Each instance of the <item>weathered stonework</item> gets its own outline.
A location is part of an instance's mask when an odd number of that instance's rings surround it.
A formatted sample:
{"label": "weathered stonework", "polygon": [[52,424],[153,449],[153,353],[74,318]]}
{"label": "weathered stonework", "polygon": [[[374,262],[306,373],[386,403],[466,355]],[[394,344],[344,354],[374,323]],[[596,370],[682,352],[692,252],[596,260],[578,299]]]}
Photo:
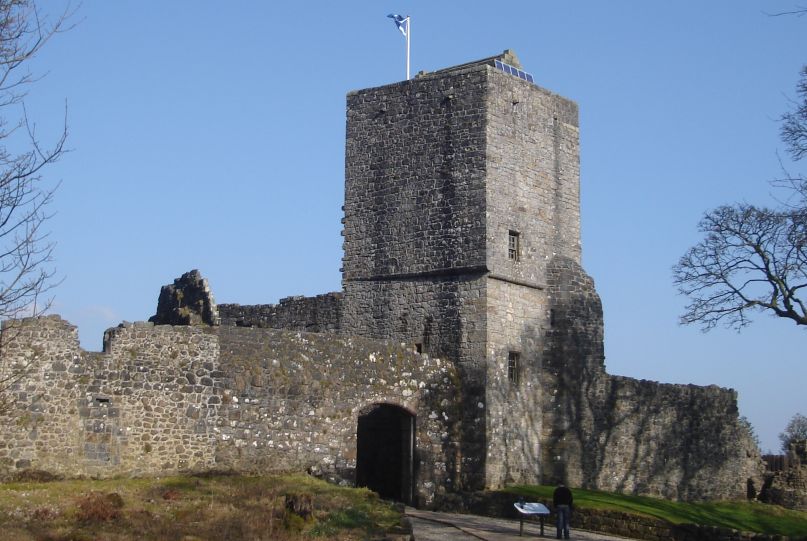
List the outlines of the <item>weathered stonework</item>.
{"label": "weathered stonework", "polygon": [[218,325],[220,321],[217,307],[207,282],[201,275],[197,269],[184,274],[173,283],[162,287],[158,301],[157,313],[148,320],[154,323],[162,325],[196,325],[201,324]]}
{"label": "weathered stonework", "polygon": [[807,511],[807,440],[796,440],[790,443],[787,455],[787,466],[781,471],[766,473],[759,498],[762,502],[777,504],[788,508]]}
{"label": "weathered stonework", "polygon": [[276,305],[271,304],[259,305],[219,304],[218,309],[222,324],[246,327],[278,328],[311,332],[318,332],[335,331],[341,328],[342,312],[342,293],[328,293],[311,297],[298,296],[284,298]]}
{"label": "weathered stonework", "polygon": [[29,468],[90,475],[144,474],[214,467],[254,471],[304,469],[338,482],[365,483],[396,499],[432,506],[453,492],[499,487],[509,483],[567,482],[572,485],[684,499],[745,497],[748,479],[761,487],[759,453],[738,418],[735,392],[713,386],[669,385],[608,375],[604,365],[602,306],[591,278],[581,269],[578,111],[575,103],[495,67],[496,59],[520,68],[513,53],[507,53],[390,85],[348,93],[342,292],[282,299],[278,305],[215,305],[206,283],[195,270],[162,289],[155,325],[129,324],[107,332],[103,354],[81,351],[73,326],[54,318],[16,323],[15,345],[2,350],[6,360],[36,359],[36,370],[15,389],[16,413],[1,429],[0,465],[6,474]]}
{"label": "weathered stonework", "polygon": [[[80,350],[76,328],[55,316],[17,322],[3,329],[6,358],[40,357],[33,372],[13,389],[15,408],[0,427],[4,447],[0,451],[0,461],[6,473],[31,468],[66,475],[109,476],[123,474],[145,474],[214,467],[214,459],[209,420],[216,415],[207,402],[219,392],[213,378],[218,356],[218,345],[213,337],[196,327],[156,327],[149,323],[126,324],[107,332],[106,351],[100,354]],[[190,415],[192,409],[202,413]],[[197,381],[189,383],[190,375]]]}
{"label": "weathered stonework", "polygon": [[363,410],[377,403],[405,409],[417,419],[414,434],[419,467],[412,500],[426,506],[455,485],[458,408],[455,391],[456,374],[452,363],[418,354],[403,346],[381,341],[267,329],[228,327],[161,326],[146,323],[125,324],[109,331],[104,353],[85,352],[79,347],[76,328],[56,316],[16,322],[4,329],[6,359],[34,359],[36,370],[13,389],[14,409],[0,424],[0,472],[7,476],[29,468],[69,476],[149,475],[215,469],[235,469],[252,472],[311,471],[337,482],[353,484],[356,466],[356,423]]}
{"label": "weathered stonework", "polygon": [[749,477],[759,483],[761,469],[758,448],[738,419],[736,392],[714,386],[675,385],[608,375],[604,369],[602,308],[592,281],[577,263],[567,258],[555,258],[548,271],[552,320],[547,335],[543,377],[547,386],[543,406],[544,423],[542,464],[546,481],[564,479],[576,486],[587,486],[616,491],[690,500],[745,497]]}

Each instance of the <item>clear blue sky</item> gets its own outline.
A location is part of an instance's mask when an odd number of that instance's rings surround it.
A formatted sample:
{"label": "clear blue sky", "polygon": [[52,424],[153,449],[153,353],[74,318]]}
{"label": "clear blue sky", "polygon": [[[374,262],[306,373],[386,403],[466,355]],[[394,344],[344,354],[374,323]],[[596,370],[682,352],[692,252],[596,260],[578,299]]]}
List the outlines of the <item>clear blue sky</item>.
{"label": "clear blue sky", "polygon": [[[79,326],[83,347],[99,350],[104,329],[125,320],[144,320],[154,313],[160,286],[195,267],[209,279],[218,302],[271,303],[287,295],[310,295],[340,289],[341,225],[344,172],[345,94],[351,90],[395,82],[405,77],[404,40],[386,15],[392,12],[412,15],[412,71],[438,69],[513,49],[539,85],[577,101],[580,107],[584,266],[595,280],[604,303],[607,369],[612,373],[669,382],[720,385],[738,390],[740,408],[756,428],[764,449],[778,449],[777,435],[795,412],[807,413],[807,333],[789,322],[762,316],[741,334],[720,328],[707,334],[676,324],[684,303],[671,284],[671,266],[698,237],[695,225],[705,210],[726,202],[770,203],[769,179],[779,174],[778,116],[787,109],[801,66],[807,62],[807,17],[769,17],[766,13],[794,9],[797,0],[645,1],[464,1],[234,2],[85,0],[74,19],[78,25],[49,44],[31,68],[48,75],[32,87],[26,104],[43,140],[56,135],[67,101],[71,152],[46,173],[51,180],[63,180],[52,209],[57,269],[65,279],[56,291],[55,311]],[[61,3],[53,0],[42,5],[53,10]]]}

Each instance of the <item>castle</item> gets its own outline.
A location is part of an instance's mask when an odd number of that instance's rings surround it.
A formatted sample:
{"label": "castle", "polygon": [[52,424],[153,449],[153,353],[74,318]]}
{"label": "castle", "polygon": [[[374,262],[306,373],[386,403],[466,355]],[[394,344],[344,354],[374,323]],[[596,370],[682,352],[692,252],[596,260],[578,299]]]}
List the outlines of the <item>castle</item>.
{"label": "castle", "polygon": [[449,493],[521,483],[551,483],[562,479],[571,485],[682,499],[741,498],[760,472],[756,447],[739,421],[735,392],[713,386],[672,385],[608,375],[604,369],[602,307],[593,283],[580,266],[578,105],[535,85],[511,51],[501,55],[417,76],[413,80],[352,92],[347,95],[347,120],[342,291],[309,298],[291,297],[275,305],[215,305],[206,283],[197,272],[188,273],[161,291],[157,315],[148,323],[124,324],[107,332],[101,354],[80,350],[75,327],[55,316],[7,323],[2,353],[6,365],[33,367],[12,393],[16,410],[1,425],[0,470],[7,476],[28,468],[68,475],[147,475],[205,469],[233,469],[259,472],[304,469],[337,482],[370,486],[384,496],[420,505],[435,505]]}

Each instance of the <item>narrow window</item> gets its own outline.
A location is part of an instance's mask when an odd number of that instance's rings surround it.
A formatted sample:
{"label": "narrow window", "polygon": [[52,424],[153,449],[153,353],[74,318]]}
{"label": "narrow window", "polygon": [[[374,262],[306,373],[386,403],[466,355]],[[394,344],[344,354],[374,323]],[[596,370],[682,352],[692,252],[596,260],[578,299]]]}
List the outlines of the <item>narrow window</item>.
{"label": "narrow window", "polygon": [[519,371],[520,369],[519,364],[520,358],[520,354],[517,352],[510,351],[508,355],[508,379],[512,384],[517,386],[519,383]]}
{"label": "narrow window", "polygon": [[549,312],[550,318],[550,326],[553,327],[555,326],[557,321],[556,318],[556,313],[554,309],[550,309],[550,314]]}
{"label": "narrow window", "polygon": [[514,261],[518,261],[520,253],[519,238],[520,234],[516,231],[510,230],[508,234],[508,258]]}
{"label": "narrow window", "polygon": [[423,350],[422,343],[416,343],[415,345],[415,349],[417,353],[422,354],[423,352]]}

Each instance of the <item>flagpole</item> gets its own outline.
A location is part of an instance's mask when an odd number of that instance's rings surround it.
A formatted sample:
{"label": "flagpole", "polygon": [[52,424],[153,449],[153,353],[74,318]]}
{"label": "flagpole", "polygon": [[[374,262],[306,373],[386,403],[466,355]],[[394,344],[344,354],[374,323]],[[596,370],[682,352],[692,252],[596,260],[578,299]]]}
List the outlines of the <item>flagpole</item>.
{"label": "flagpole", "polygon": [[397,29],[405,36],[406,40],[406,80],[410,80],[410,44],[411,24],[411,20],[410,16],[404,17],[398,14],[389,14],[387,17],[392,19],[396,25]]}
{"label": "flagpole", "polygon": [[407,48],[406,53],[406,75],[408,81],[410,78],[410,47],[411,25],[411,19],[408,15],[406,19],[407,24],[406,41]]}

